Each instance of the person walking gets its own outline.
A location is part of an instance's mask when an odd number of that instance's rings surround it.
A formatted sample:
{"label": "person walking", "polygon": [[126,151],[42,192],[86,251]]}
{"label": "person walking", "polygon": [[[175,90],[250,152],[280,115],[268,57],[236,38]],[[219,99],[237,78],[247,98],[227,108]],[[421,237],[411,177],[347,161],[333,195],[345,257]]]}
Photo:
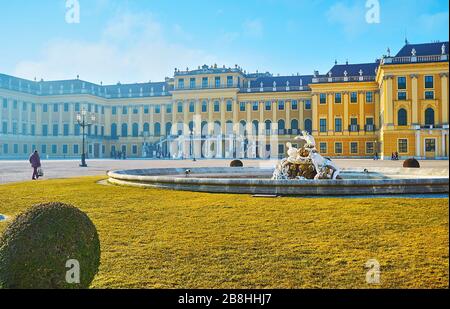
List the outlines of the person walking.
{"label": "person walking", "polygon": [[39,155],[37,150],[36,150],[30,155],[29,160],[30,164],[33,169],[32,180],[37,180],[39,177],[38,172],[38,168],[41,167],[41,164]]}

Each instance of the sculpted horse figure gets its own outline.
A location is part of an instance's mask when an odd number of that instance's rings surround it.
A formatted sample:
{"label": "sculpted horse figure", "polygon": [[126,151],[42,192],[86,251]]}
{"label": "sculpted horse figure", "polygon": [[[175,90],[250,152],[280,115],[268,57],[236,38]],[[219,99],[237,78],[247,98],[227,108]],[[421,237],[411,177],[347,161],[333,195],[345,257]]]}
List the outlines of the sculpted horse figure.
{"label": "sculpted horse figure", "polygon": [[306,141],[305,148],[314,149],[316,145],[314,137],[306,131],[304,130],[300,132],[303,134],[301,135],[297,136],[294,138],[298,140],[298,139]]}

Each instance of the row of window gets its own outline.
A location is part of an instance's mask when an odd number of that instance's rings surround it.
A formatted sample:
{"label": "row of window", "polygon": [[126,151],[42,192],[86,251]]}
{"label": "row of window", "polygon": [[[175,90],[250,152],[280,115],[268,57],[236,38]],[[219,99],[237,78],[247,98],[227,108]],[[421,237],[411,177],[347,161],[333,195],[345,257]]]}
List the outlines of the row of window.
{"label": "row of window", "polygon": [[[366,92],[365,95],[365,102],[368,103],[374,103],[373,92]],[[350,92],[350,103],[358,103],[358,93],[356,92]],[[334,104],[338,104],[342,103],[342,93],[334,93]],[[327,104],[327,96],[329,96],[325,93],[320,93],[319,96],[319,103],[322,104]]]}
{"label": "row of window", "polygon": [[[430,75],[426,75],[425,77],[424,75],[424,87],[427,89],[433,89],[434,87],[434,76]],[[407,88],[407,84],[406,77],[404,76],[398,76],[397,79],[397,89],[406,90]]]}
{"label": "row of window", "polygon": [[[356,132],[360,130],[360,128],[358,124],[358,118],[354,117],[350,117],[350,123],[348,129],[351,132]],[[366,131],[374,131],[375,129],[374,121],[373,117],[367,117],[364,129]],[[337,117],[339,118],[335,118],[334,128],[334,132],[342,132],[343,130],[343,122],[342,118]],[[327,119],[325,118],[320,118],[319,121],[319,131],[323,133],[328,131],[327,123]]]}
{"label": "row of window", "polygon": [[[22,144],[22,149],[19,149],[19,144],[12,144],[12,149],[10,149],[10,145],[5,142],[2,146],[2,155],[13,154],[19,154],[28,155],[31,151],[36,150],[40,151],[41,154],[49,154],[48,149],[51,154],[58,154],[58,145],[54,144],[50,145],[50,149],[49,150],[47,146],[49,145],[43,144],[41,146],[38,150],[34,144],[32,144],[30,149],[28,144]],[[79,154],[80,146],[76,144],[71,145],[72,154]],[[61,152],[65,155],[69,154],[69,145],[63,144],[61,147]]]}
{"label": "row of window", "polygon": [[[167,135],[174,134],[182,135],[184,127],[182,123],[177,123],[176,132],[172,132],[172,123],[168,122],[165,126],[165,131]],[[153,133],[156,137],[161,135],[161,124],[157,121],[153,126]],[[136,137],[140,136],[139,127],[138,123],[132,123],[132,137]],[[116,123],[112,123],[111,126],[111,137],[116,138],[118,137],[118,127]],[[312,130],[312,123],[311,119],[304,119],[304,129],[310,133]],[[121,137],[128,137],[128,125],[124,122],[121,126]],[[253,135],[257,135],[259,131],[259,121],[255,120],[252,123],[252,129]],[[267,135],[272,132],[272,123],[270,120],[266,120],[264,124]],[[233,125],[232,121],[226,121],[226,134],[233,134]],[[240,132],[241,135],[246,135],[246,121],[242,120],[239,124]],[[291,130],[300,130],[298,119],[291,119]],[[277,123],[279,132],[286,130],[285,121],[281,118]],[[201,134],[208,135],[207,124],[209,124],[205,121],[201,123]],[[221,126],[220,121],[214,121],[214,128],[215,134],[220,134]],[[149,135],[150,129],[150,123],[144,123],[143,128],[143,135]],[[194,131],[194,123],[192,120],[188,125],[189,131]]]}
{"label": "row of window", "polygon": [[[402,108],[400,108],[397,112],[397,122],[399,126],[404,126],[408,125],[408,114],[406,109]],[[430,107],[425,110],[424,116],[425,120],[425,124],[426,126],[435,125],[435,114],[434,109]]]}
{"label": "row of window", "polygon": [[[426,91],[425,90],[423,98],[427,100],[432,100],[435,98],[434,93],[434,91],[430,90]],[[407,92],[405,91],[398,91],[397,94],[397,100],[402,101],[407,100]]]}
{"label": "row of window", "polygon": [[[216,76],[215,78],[214,76],[214,87],[217,88],[229,87],[233,87],[235,86],[233,82],[233,76],[227,76],[226,79],[226,84],[224,85],[222,84],[220,76]],[[210,86],[208,77],[203,77],[201,80],[201,88],[209,88]],[[198,88],[196,78],[190,78],[189,81],[189,87],[190,89],[194,89]],[[183,78],[179,78],[178,81],[178,89],[185,89],[185,79]],[[236,84],[240,84],[240,79],[238,76],[238,83]]]}
{"label": "row of window", "polygon": [[[359,142],[349,142],[349,150],[350,154],[359,154]],[[376,144],[373,142],[365,142],[365,153],[368,154],[374,154],[375,150],[374,145]],[[343,152],[343,142],[334,142],[334,154],[342,154]],[[328,153],[328,143],[326,142],[319,142],[319,146],[320,152],[321,153],[323,154]]]}

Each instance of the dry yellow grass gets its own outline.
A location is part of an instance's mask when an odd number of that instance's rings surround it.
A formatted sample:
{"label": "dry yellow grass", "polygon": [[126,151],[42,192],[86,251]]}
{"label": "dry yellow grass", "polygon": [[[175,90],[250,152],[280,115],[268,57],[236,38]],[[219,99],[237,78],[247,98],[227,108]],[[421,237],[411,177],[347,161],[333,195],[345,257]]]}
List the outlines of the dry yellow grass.
{"label": "dry yellow grass", "polygon": [[[98,185],[99,177],[86,177],[75,179],[53,180],[0,185],[0,213],[13,216],[35,203],[58,201],[74,204],[87,213],[96,225],[100,236],[102,252],[100,270],[92,285],[96,288],[367,288],[448,288],[449,244],[448,199],[404,199],[254,198],[248,195],[210,194]],[[368,285],[365,281],[365,262],[373,257],[381,263],[381,285]],[[0,223],[0,232],[5,228],[6,223]]]}

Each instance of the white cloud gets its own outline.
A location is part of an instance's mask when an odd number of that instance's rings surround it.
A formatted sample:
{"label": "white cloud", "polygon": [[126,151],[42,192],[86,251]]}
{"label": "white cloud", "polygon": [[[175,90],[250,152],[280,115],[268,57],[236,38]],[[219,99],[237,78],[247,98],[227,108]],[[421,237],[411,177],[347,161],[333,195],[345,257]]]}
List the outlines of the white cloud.
{"label": "white cloud", "polygon": [[89,42],[77,40],[60,39],[49,42],[36,59],[30,59],[19,62],[14,71],[14,75],[31,79],[35,77],[47,80],[70,79],[79,74],[81,79],[94,82],[115,83],[119,81],[123,83],[129,82],[162,81],[165,76],[171,76],[174,67],[195,67],[200,64],[218,62],[215,58],[204,51],[168,41],[161,25],[149,14],[140,13],[136,14],[125,12],[113,18],[103,30],[99,42]]}
{"label": "white cloud", "polygon": [[261,38],[263,35],[263,31],[264,29],[262,21],[259,19],[254,19],[252,20],[248,20],[244,22],[243,26],[244,34],[251,37],[257,38]]}

